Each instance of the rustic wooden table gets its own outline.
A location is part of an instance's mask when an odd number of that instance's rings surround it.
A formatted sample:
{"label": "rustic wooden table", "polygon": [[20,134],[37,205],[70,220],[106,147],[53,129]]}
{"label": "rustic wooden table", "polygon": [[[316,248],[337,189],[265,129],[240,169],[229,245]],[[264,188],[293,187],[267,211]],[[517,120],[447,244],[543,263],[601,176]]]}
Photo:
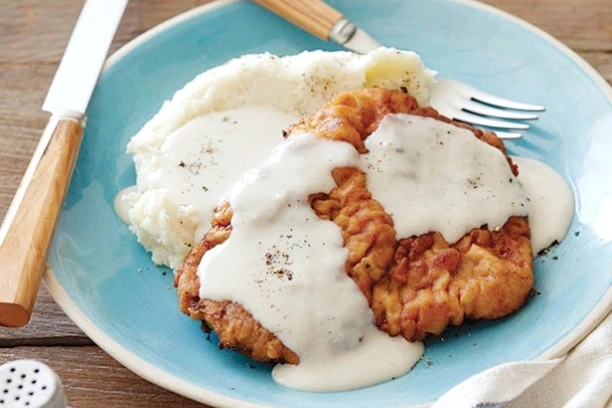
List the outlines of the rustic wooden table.
{"label": "rustic wooden table", "polygon": [[[50,83],[84,0],[0,0],[0,220],[6,212],[48,118],[40,109]],[[100,349],[70,321],[52,299],[43,286],[39,294],[32,320],[27,327],[16,329],[0,328],[0,364],[11,360],[27,358],[39,359],[55,369],[63,380],[70,405],[74,407],[199,407],[203,406],[148,383],[127,370]],[[599,71],[608,82],[612,84],[612,0],[485,0],[485,2],[523,18],[548,32],[569,46]],[[210,0],[131,0],[110,51],[115,50],[136,36],[170,17]]]}

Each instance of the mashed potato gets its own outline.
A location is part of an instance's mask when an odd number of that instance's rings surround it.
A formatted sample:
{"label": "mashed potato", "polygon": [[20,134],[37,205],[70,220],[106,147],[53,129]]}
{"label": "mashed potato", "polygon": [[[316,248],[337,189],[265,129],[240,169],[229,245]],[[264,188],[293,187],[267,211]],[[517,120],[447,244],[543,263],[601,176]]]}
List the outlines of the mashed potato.
{"label": "mashed potato", "polygon": [[[426,69],[416,53],[381,48],[366,55],[359,55],[347,52],[305,52],[295,56],[279,57],[269,54],[247,55],[205,72],[177,92],[171,101],[166,102],[158,113],[128,143],[128,152],[133,155],[137,173],[137,188],[121,199],[130,203],[129,220],[130,227],[144,247],[152,253],[153,262],[176,269],[193,244],[199,241],[215,210],[197,199],[179,199],[174,186],[156,182],[166,170],[163,163],[169,163],[167,144],[174,134],[194,119],[218,112],[227,112],[244,107],[268,106],[296,118],[313,112],[339,93],[371,87],[401,89],[415,97],[420,105],[429,106],[429,90],[434,80],[434,73]],[[249,160],[256,163],[265,159],[270,149],[263,149],[259,153],[245,143],[236,155],[235,166],[239,174],[251,167]],[[204,165],[200,161],[191,173],[219,171],[214,162]],[[224,183],[230,186],[237,180],[235,175],[228,175]],[[242,125],[241,132],[246,133],[255,124]],[[223,147],[210,146],[205,152],[216,152]],[[213,199],[216,204],[220,201],[223,192]],[[287,125],[285,117],[280,129]],[[185,167],[185,162],[181,160],[178,164]],[[195,183],[185,178],[184,183]],[[202,185],[202,189],[208,191],[209,187]]]}

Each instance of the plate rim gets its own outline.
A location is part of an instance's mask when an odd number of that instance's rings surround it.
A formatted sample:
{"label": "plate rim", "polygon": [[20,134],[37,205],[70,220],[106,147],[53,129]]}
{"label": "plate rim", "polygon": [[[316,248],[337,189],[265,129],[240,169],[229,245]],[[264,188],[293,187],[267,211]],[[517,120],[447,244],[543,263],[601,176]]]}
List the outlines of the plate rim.
{"label": "plate rim", "polygon": [[[223,395],[185,381],[142,359],[114,340],[88,318],[67,293],[62,286],[50,265],[47,266],[44,276],[44,281],[51,296],[69,318],[93,341],[103,350],[119,363],[140,377],[160,387],[195,401],[221,408],[273,408],[273,406],[259,404]],[[550,34],[534,25],[510,13],[475,0],[443,0],[460,4],[498,16],[535,34],[563,53],[585,73],[602,92],[608,101],[612,104],[612,88],[602,76],[577,53]],[[587,336],[612,310],[612,287],[609,287],[594,308],[584,317],[582,321],[553,346],[531,361],[549,360],[564,355]],[[218,8],[243,1],[241,0],[216,0],[193,8],[168,19],[153,27],[129,41],[108,57],[103,67],[102,74],[139,46],[178,24]],[[409,406],[405,408],[423,408],[431,406],[435,401],[431,401],[424,404]]]}

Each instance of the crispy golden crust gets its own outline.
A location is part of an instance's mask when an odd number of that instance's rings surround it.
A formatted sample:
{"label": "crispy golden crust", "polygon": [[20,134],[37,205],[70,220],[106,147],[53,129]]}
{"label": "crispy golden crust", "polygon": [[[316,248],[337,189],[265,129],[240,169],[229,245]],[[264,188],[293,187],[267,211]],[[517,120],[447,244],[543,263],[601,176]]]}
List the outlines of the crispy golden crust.
{"label": "crispy golden crust", "polygon": [[371,306],[374,312],[377,326],[392,335],[402,335],[410,341],[421,340],[429,333],[440,334],[449,324],[460,325],[465,318],[478,319],[492,319],[504,316],[518,309],[523,304],[533,285],[531,244],[529,238],[529,227],[526,219],[521,217],[511,217],[500,231],[492,232],[485,229],[475,229],[453,245],[449,245],[438,232],[400,240],[396,249],[393,262],[387,274],[374,286]]}
{"label": "crispy golden crust", "polygon": [[[431,233],[416,237],[396,237],[392,219],[366,189],[365,175],[357,168],[336,168],[332,174],[337,185],[331,192],[315,194],[310,197],[312,207],[319,217],[335,222],[341,229],[349,257],[346,263],[347,274],[355,281],[370,303],[378,326],[392,335],[401,335],[412,341],[421,339],[428,333],[439,334],[449,324],[461,324],[465,318],[486,319],[501,317],[519,308],[533,286],[532,257],[527,219],[513,216],[499,232],[491,232],[484,228],[474,230],[453,245],[446,242],[439,233]],[[226,240],[231,232],[232,210],[226,202],[213,218],[212,227],[200,244],[194,247],[177,273],[175,283],[178,288],[180,309],[218,334],[222,347],[234,348],[260,361],[299,362],[299,358],[275,336],[263,327],[240,305],[230,302],[218,302],[198,298],[199,282],[195,271],[205,251]],[[289,135],[305,131],[313,132],[320,137],[345,141],[352,144],[360,153],[367,153],[363,141],[376,129],[381,119],[389,113],[408,113],[430,117],[471,130],[475,136],[506,153],[503,144],[494,133],[481,131],[445,118],[432,108],[420,108],[412,97],[401,92],[377,89],[342,94],[313,115],[303,119],[289,130]],[[516,175],[517,169],[508,157],[508,162]]]}

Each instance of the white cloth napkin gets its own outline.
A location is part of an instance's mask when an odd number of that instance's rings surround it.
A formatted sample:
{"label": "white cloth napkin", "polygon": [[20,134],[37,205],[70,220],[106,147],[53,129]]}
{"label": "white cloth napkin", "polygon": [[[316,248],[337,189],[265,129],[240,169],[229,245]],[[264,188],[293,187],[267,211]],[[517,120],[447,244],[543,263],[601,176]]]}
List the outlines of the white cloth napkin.
{"label": "white cloth napkin", "polygon": [[565,356],[554,360],[510,363],[497,366],[476,375],[457,385],[442,396],[431,408],[595,408],[612,407],[612,312],[599,326]]}

